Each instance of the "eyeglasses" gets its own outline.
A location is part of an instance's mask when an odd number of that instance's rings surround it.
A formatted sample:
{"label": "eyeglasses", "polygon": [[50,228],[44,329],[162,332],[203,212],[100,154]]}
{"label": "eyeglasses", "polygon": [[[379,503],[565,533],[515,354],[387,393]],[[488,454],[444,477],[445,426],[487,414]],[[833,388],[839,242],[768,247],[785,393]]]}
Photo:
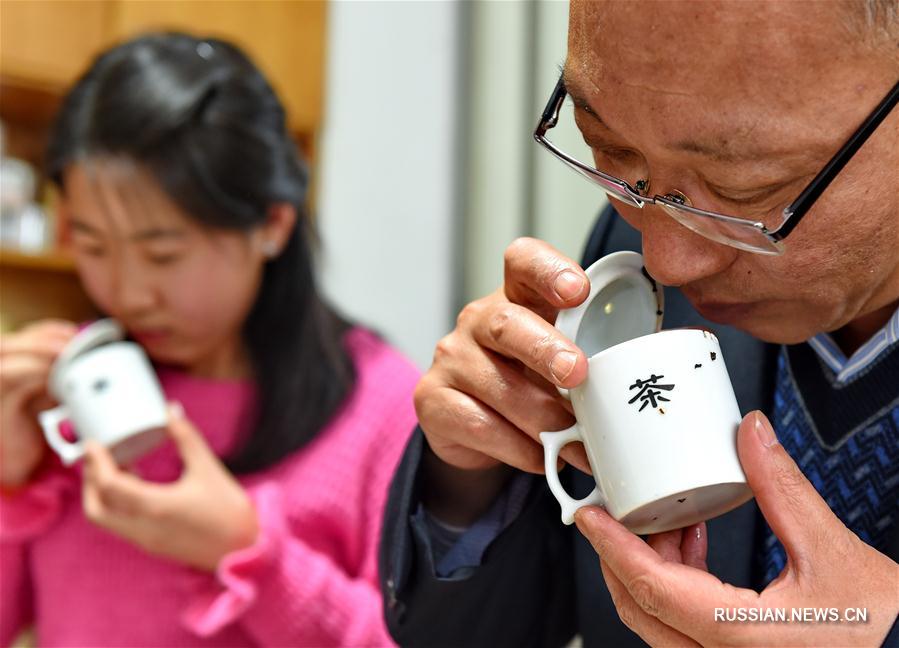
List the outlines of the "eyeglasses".
{"label": "eyeglasses", "polygon": [[767,222],[726,215],[693,207],[689,199],[678,191],[648,197],[648,181],[638,179],[633,186],[623,180],[607,174],[579,161],[561,150],[546,138],[547,131],[555,127],[567,92],[564,83],[564,78],[560,77],[539,121],[534,133],[535,140],[572,169],[601,187],[610,197],[632,206],[642,208],[646,205],[658,205],[669,215],[692,231],[714,241],[743,250],[766,255],[781,255],[784,251],[784,240],[795,228],[814,203],[899,101],[899,81],[895,85],[869,116],[792,203]]}

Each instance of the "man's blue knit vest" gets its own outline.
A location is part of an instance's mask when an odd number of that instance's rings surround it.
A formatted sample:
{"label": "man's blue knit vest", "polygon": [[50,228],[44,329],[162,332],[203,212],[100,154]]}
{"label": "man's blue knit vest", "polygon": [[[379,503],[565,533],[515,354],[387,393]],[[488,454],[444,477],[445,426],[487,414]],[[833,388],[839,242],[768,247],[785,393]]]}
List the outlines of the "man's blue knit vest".
{"label": "man's blue knit vest", "polygon": [[[833,511],[860,539],[882,552],[899,525],[899,344],[885,351],[869,366],[845,385],[836,385],[833,373],[806,343],[782,348],[779,361],[772,422],[779,440]],[[765,524],[761,556],[761,586],[766,585],[779,574],[786,564],[786,556],[782,545]]]}

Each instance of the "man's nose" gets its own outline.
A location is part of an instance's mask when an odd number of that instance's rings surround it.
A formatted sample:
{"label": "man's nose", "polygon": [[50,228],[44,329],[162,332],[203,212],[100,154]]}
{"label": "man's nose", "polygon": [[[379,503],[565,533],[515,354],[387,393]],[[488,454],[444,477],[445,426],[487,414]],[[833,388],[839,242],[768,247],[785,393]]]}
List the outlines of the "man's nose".
{"label": "man's nose", "polygon": [[661,207],[654,205],[644,207],[642,217],[639,221],[642,236],[644,263],[648,272],[658,281],[664,285],[677,287],[692,283],[723,272],[734,262],[738,253],[736,249],[710,240],[692,231],[667,214]]}

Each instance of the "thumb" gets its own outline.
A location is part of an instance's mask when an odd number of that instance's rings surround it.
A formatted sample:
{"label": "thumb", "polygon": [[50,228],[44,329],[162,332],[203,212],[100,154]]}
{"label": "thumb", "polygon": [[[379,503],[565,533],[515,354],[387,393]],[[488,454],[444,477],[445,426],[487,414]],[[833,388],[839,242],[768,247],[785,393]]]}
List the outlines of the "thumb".
{"label": "thumb", "polygon": [[738,432],[738,450],[741,463],[762,514],[796,566],[801,569],[807,558],[819,548],[827,548],[830,543],[821,541],[833,536],[828,529],[845,531],[845,527],[830,509],[787,452],[779,442],[769,421],[759,410],[745,416]]}
{"label": "thumb", "polygon": [[199,430],[186,418],[182,405],[178,402],[171,402],[168,407],[168,419],[167,432],[174,443],[186,469],[194,468],[209,458],[212,453]]}

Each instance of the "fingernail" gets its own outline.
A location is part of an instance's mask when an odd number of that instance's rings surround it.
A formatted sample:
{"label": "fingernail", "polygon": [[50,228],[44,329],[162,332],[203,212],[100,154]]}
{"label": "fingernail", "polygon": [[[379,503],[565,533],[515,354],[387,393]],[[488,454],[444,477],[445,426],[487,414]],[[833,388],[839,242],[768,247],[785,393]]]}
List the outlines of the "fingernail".
{"label": "fingernail", "polygon": [[561,383],[571,374],[577,361],[577,354],[569,351],[561,351],[555,355],[550,365],[550,371],[557,382]]}
{"label": "fingernail", "polygon": [[575,524],[580,531],[586,535],[587,531],[598,523],[600,514],[598,510],[592,507],[581,507],[575,512],[574,516]]}
{"label": "fingernail", "polygon": [[172,417],[176,419],[183,419],[185,416],[184,409],[182,405],[179,401],[171,401],[169,404],[169,411]]}
{"label": "fingernail", "polygon": [[582,277],[572,271],[566,270],[561,273],[554,282],[554,290],[560,298],[567,301],[577,296],[582,290],[584,285],[584,281]]}
{"label": "fingernail", "polygon": [[768,448],[778,443],[778,440],[772,427],[766,417],[761,412],[757,411],[755,413],[755,430],[759,440],[764,447]]}
{"label": "fingernail", "polygon": [[596,515],[590,510],[583,507],[577,510],[574,515],[575,524],[580,529],[584,525],[588,524],[588,516],[592,514]]}

